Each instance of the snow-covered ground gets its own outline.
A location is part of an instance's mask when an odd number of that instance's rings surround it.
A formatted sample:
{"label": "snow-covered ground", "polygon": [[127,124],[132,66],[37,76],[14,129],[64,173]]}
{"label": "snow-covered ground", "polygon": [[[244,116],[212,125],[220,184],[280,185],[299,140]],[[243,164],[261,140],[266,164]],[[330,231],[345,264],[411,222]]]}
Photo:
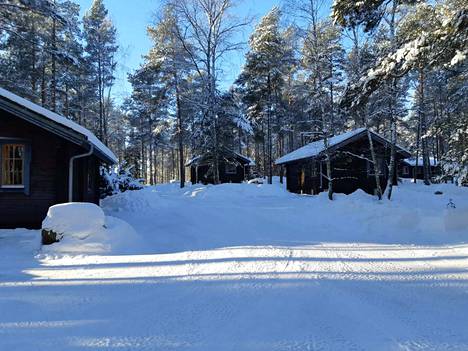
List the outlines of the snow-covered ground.
{"label": "snow-covered ground", "polygon": [[[95,246],[70,247],[70,242],[40,250],[38,231],[0,229],[0,350],[214,350],[468,350],[468,189],[443,184],[429,187],[405,183],[396,190],[394,200],[380,202],[360,192],[347,197],[338,195],[336,201],[330,203],[325,196],[303,196],[287,193],[280,185],[228,184],[217,186],[194,186],[181,190],[174,183],[117,195],[104,201],[103,207],[110,224],[108,230],[119,232],[119,246],[105,245],[97,252]],[[135,229],[124,248],[122,244],[122,219]],[[456,209],[447,208],[450,198]]]}

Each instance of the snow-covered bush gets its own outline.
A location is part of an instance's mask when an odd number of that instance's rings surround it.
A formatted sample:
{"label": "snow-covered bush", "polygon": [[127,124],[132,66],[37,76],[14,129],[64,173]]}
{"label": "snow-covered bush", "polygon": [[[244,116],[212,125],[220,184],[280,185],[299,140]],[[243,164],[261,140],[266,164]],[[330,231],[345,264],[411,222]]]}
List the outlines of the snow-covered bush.
{"label": "snow-covered bush", "polygon": [[128,167],[125,163],[121,163],[110,169],[107,169],[101,166],[101,174],[103,182],[101,189],[101,198],[113,195],[130,190],[139,190],[143,188],[143,180],[135,178],[132,174],[132,170],[133,166]]}
{"label": "snow-covered bush", "polygon": [[53,206],[49,208],[47,215],[42,224],[43,243],[48,244],[62,240],[65,235],[69,235],[81,240],[85,239],[93,233],[102,230],[105,225],[105,215],[100,207],[92,203],[67,203]]}
{"label": "snow-covered bush", "polygon": [[457,185],[464,186],[468,186],[468,164],[464,165],[457,162],[443,161],[441,162],[442,170],[442,174],[439,178],[439,180],[445,180],[448,178],[453,179]]}

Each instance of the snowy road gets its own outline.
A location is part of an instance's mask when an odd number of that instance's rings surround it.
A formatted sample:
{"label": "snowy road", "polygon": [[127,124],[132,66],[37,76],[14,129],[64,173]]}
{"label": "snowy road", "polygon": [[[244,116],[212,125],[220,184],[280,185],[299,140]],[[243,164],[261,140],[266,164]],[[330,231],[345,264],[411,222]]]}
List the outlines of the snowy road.
{"label": "snowy road", "polygon": [[[134,248],[134,252],[76,256],[33,254],[37,248],[36,231],[0,231],[0,350],[266,350],[468,350],[468,246],[465,231],[449,232],[443,230],[445,215],[439,208],[445,198],[433,200],[432,192],[401,191],[400,198],[415,197],[415,205],[406,207],[398,202],[380,204],[368,199],[338,199],[333,208],[318,198],[292,196],[279,190],[269,191],[241,186],[233,193],[231,186],[216,188],[201,188],[183,192],[171,188],[125,195],[105,204],[106,211],[127,221],[144,237],[144,245]],[[466,191],[456,189],[450,195],[461,208],[468,202]],[[409,226],[407,215],[410,207],[416,224]],[[20,238],[19,245],[12,237]],[[377,230],[373,223],[381,223]]]}

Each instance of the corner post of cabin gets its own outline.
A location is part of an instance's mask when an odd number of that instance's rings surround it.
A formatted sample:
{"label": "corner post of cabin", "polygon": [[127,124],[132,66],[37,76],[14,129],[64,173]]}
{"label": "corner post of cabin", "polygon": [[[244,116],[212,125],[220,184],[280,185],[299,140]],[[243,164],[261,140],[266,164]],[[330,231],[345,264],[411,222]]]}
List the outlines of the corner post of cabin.
{"label": "corner post of cabin", "polygon": [[280,166],[280,183],[283,184],[284,168],[282,163]]}

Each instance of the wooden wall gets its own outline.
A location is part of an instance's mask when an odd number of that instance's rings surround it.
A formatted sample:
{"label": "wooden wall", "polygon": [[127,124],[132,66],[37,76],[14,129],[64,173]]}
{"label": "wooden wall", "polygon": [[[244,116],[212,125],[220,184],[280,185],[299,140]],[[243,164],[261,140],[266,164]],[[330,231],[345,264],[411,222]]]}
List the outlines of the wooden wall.
{"label": "wooden wall", "polygon": [[[374,194],[376,187],[374,175],[368,175],[368,167],[366,159],[371,159],[367,138],[363,138],[345,146],[334,154],[332,158],[332,173],[334,192],[339,193],[349,194],[359,189],[361,189],[370,194]],[[286,164],[287,189],[292,192],[307,194],[316,194],[328,189],[328,180],[324,176],[320,177],[320,169],[325,176],[327,174],[326,164],[324,160],[305,159]],[[390,160],[390,149],[379,143],[373,142],[377,157],[383,160],[388,164]],[[380,185],[383,191],[386,188],[388,175],[387,167],[382,167],[383,174],[380,177]],[[396,184],[396,171],[393,180]]]}
{"label": "wooden wall", "polygon": [[[85,150],[57,136],[8,113],[0,110],[0,138],[19,138],[27,140],[30,144],[31,150],[30,177],[30,190],[28,195],[23,192],[2,191],[0,188],[0,228],[17,228],[21,227],[32,228],[39,228],[50,206],[68,201],[68,162],[71,155],[83,153]],[[77,181],[74,187],[77,189],[75,201],[85,201],[98,203],[99,199],[98,192],[98,178],[94,179],[96,184],[92,190],[84,183],[88,181],[86,160],[79,160],[75,165]],[[90,167],[97,173],[98,161],[93,155]]]}
{"label": "wooden wall", "polygon": [[[219,175],[221,183],[242,183],[246,178],[250,170],[250,166],[237,165],[235,174],[225,174],[226,166],[225,162],[219,162]],[[209,166],[205,165],[198,166],[198,172],[196,171],[196,166],[192,165],[190,168],[191,177],[191,181],[193,184],[197,183],[212,184],[214,183],[212,174],[208,176]],[[196,176],[197,172],[198,174],[198,180]]]}

